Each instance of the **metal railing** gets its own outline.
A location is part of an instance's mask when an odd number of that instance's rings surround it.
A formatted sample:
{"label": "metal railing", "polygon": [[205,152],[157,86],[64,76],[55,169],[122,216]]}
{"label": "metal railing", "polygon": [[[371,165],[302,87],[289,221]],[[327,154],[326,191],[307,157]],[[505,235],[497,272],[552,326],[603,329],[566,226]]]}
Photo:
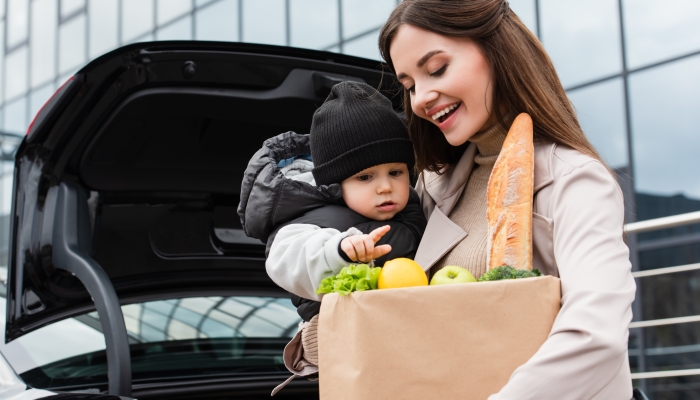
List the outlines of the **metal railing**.
{"label": "metal railing", "polygon": [[[630,223],[625,226],[625,232],[629,234],[635,234],[660,230],[698,223],[700,223],[700,211],[638,222]],[[636,329],[659,326],[700,322],[700,315],[682,317],[630,322],[629,329]],[[635,380],[700,375],[700,369],[683,369],[677,370],[632,373],[632,379]],[[693,264],[661,268],[649,270],[636,271],[631,274],[636,278],[641,278],[658,275],[662,275],[695,270],[700,270],[700,263]],[[679,346],[684,348],[689,346]]]}

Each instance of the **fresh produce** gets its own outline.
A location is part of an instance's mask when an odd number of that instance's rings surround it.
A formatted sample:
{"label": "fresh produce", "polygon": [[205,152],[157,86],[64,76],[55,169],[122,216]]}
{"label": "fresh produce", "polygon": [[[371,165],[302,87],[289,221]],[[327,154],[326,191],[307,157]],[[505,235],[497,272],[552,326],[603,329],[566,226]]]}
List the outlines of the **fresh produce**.
{"label": "fresh produce", "polygon": [[366,264],[352,264],[345,267],[335,276],[329,277],[322,280],[316,294],[321,294],[338,293],[343,296],[355,291],[373,290],[378,288],[378,279],[380,274],[381,268],[377,267],[371,267]]}
{"label": "fresh produce", "polygon": [[407,258],[396,258],[385,263],[379,275],[378,282],[378,289],[399,288],[417,286],[424,286],[428,285],[427,275],[419,264],[412,260]]}
{"label": "fresh produce", "polygon": [[541,273],[537,269],[531,270],[526,270],[516,269],[508,265],[504,265],[499,267],[491,269],[478,279],[479,282],[488,281],[493,281],[509,279],[516,279],[534,277],[541,276]]}
{"label": "fresh produce", "polygon": [[444,267],[435,273],[430,281],[430,285],[436,285],[460,283],[477,282],[476,278],[465,268],[453,265]]}

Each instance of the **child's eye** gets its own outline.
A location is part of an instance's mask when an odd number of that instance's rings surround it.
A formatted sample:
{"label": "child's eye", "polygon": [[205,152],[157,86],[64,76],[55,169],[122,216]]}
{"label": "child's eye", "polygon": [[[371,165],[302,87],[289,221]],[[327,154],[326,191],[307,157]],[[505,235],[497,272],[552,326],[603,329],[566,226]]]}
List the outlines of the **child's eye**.
{"label": "child's eye", "polygon": [[401,170],[393,170],[388,173],[392,176],[396,177],[402,175],[403,173],[403,171]]}
{"label": "child's eye", "polygon": [[357,179],[360,181],[368,181],[371,177],[370,175],[366,174],[365,175],[361,175],[357,176]]}

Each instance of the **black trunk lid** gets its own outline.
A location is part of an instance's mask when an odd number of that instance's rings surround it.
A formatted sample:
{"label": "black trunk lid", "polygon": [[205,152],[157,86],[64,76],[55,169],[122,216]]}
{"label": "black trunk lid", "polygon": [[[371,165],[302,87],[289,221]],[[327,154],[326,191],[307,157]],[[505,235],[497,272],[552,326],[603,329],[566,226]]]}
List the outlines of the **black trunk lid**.
{"label": "black trunk lid", "polygon": [[16,161],[8,279],[6,341],[12,340],[49,323],[96,309],[82,281],[56,260],[57,235],[64,235],[55,226],[63,204],[58,198],[74,192],[78,211],[75,244],[104,271],[122,304],[191,295],[241,293],[282,293],[265,275],[262,243],[244,237],[236,211],[241,181],[247,162],[265,139],[285,131],[308,132],[313,112],[323,101],[334,83],[344,80],[363,81],[391,96],[396,84],[393,75],[383,73],[379,62],[331,53],[272,46],[206,42],[158,42],[129,45],[92,61],[65,84],[39,113],[17,153]]}

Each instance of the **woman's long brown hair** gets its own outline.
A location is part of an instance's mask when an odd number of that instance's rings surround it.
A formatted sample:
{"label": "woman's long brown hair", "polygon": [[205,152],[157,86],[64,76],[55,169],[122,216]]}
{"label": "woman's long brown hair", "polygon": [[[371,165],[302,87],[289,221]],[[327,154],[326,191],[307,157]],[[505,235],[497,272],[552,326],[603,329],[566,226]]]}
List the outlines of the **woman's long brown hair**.
{"label": "woman's long brown hair", "polygon": [[[575,149],[603,162],[599,154],[587,139],[580,126],[573,108],[562,86],[552,62],[539,41],[510,9],[506,0],[405,0],[395,9],[382,29],[379,38],[380,52],[390,68],[395,72],[390,53],[391,43],[401,25],[407,24],[448,37],[470,38],[479,44],[491,67],[494,91],[492,108],[496,119],[506,130],[511,123],[506,118],[526,111],[533,119],[535,141],[552,142]],[[410,136],[416,149],[416,169],[440,173],[443,168],[458,161],[466,146],[454,147],[449,144],[440,130],[433,124],[415,115],[411,110],[409,92],[404,89],[404,106]]]}

